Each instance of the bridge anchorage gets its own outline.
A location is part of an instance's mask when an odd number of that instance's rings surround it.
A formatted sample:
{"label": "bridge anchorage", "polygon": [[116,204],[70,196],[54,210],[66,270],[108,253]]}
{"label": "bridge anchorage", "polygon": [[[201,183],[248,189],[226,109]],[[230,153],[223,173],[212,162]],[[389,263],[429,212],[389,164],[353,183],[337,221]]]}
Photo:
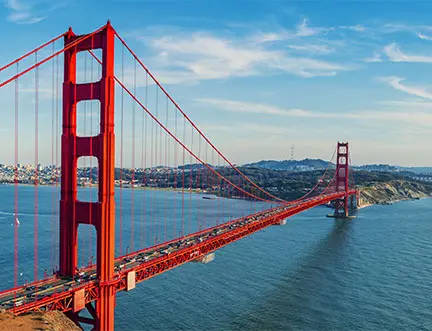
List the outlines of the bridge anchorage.
{"label": "bridge anchorage", "polygon": [[[349,151],[347,142],[338,142],[335,174],[330,170],[332,161],[315,186],[301,198],[291,201],[281,199],[261,188],[228,160],[194,124],[109,23],[92,33],[84,35],[75,35],[72,29],[20,58],[0,68],[0,73],[16,64],[17,71],[12,77],[0,82],[0,89],[15,82],[15,96],[20,96],[18,78],[52,60],[52,73],[58,72],[55,67],[61,54],[64,58],[64,71],[62,95],[62,111],[60,212],[55,218],[59,220],[59,251],[54,251],[58,256],[59,269],[50,277],[38,280],[36,271],[34,280],[26,284],[18,284],[18,242],[16,236],[14,248],[14,288],[0,292],[0,307],[18,315],[26,312],[56,310],[62,311],[79,326],[88,324],[98,331],[114,331],[115,300],[117,292],[133,290],[137,284],[188,262],[207,264],[214,259],[214,252],[227,245],[268,227],[276,225],[285,225],[290,217],[312,208],[334,202],[335,210],[333,218],[350,218],[349,205],[358,205],[353,198],[359,193],[349,186]],[[174,191],[178,205],[173,204],[174,215],[181,214],[180,224],[173,223],[171,237],[167,236],[167,222],[177,219],[164,210],[165,229],[155,228],[154,232],[144,237],[144,243],[135,250],[131,239],[131,249],[123,255],[121,217],[117,229],[121,243],[116,246],[115,158],[115,88],[130,97],[133,111],[138,108],[152,124],[151,130],[142,131],[151,146],[150,156],[154,162],[142,167],[142,186],[156,182],[163,187]],[[86,202],[78,199],[78,160],[82,157],[95,157],[98,162],[97,202]],[[77,132],[77,107],[79,102],[97,100],[99,105],[99,134],[91,136],[80,136]],[[96,263],[79,267],[78,227],[81,223],[96,229]],[[115,41],[123,45],[122,54],[126,50],[133,59],[132,88],[123,80],[123,62],[120,76],[115,75],[114,49]],[[100,64],[100,79],[92,82],[77,80],[77,55],[83,53]],[[20,62],[63,37],[65,42],[61,50],[52,52],[46,59],[36,57],[36,63],[25,70]],[[231,214],[235,199],[251,199],[250,212],[241,217]],[[206,219],[205,205],[218,203],[220,215],[229,214],[222,221]],[[188,206],[203,213],[204,223],[198,217],[196,226],[191,226],[191,213],[187,213],[185,194],[192,203]],[[137,97],[137,68],[141,68],[145,76],[145,96]],[[150,109],[151,100],[147,103],[147,80],[156,92],[156,116]],[[133,169],[129,185],[132,194],[138,180]],[[253,200],[268,203],[266,209],[257,211]],[[116,212],[122,215],[122,179],[120,179],[120,206]],[[18,161],[15,162],[16,192],[18,192]],[[18,214],[18,193],[15,197],[16,213]],[[202,201],[200,194],[213,194]],[[190,166],[185,165],[185,156],[190,157]],[[18,222],[14,223],[14,232],[18,233]],[[120,146],[122,156],[123,140],[121,133]],[[95,50],[101,50],[101,58],[97,57]],[[123,108],[121,108],[121,128],[123,125]],[[134,137],[135,124],[133,120],[132,137]],[[163,168],[167,172],[151,170]],[[155,136],[147,138],[148,131]],[[140,213],[146,214],[147,209],[143,208]],[[175,115],[168,119],[169,111]],[[153,146],[158,146],[159,156]],[[18,101],[14,107],[18,113]],[[38,242],[35,233],[35,248]],[[116,257],[116,247],[120,252]],[[35,254],[35,267],[38,260]]]}

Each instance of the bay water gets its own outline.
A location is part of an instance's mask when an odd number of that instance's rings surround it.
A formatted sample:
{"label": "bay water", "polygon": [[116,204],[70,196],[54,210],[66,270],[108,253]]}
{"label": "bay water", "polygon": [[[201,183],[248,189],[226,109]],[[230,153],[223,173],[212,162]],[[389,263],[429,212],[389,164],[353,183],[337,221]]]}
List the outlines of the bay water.
{"label": "bay water", "polygon": [[[372,206],[359,210],[354,220],[340,221],[324,217],[330,209],[319,207],[290,218],[285,226],[271,227],[218,250],[214,261],[206,265],[189,263],[137,285],[135,290],[117,294],[115,322],[117,330],[383,330],[432,330],[432,199],[401,202],[386,206]],[[58,190],[52,187],[39,187],[38,210],[34,209],[34,187],[19,187],[19,283],[33,278],[34,224],[34,212],[38,213],[38,227],[39,267],[50,273],[51,266],[57,263],[56,243]],[[117,247],[117,253],[124,252],[127,245],[138,248],[140,243],[148,246],[156,240],[164,240],[148,234],[144,239],[137,234],[141,229],[148,233],[154,228],[163,231],[163,225],[158,223],[158,210],[177,222],[171,233],[181,232],[181,195],[176,192],[152,192],[144,190],[122,190],[123,210],[127,211],[132,200],[141,201],[147,197],[147,208],[138,209],[134,215],[136,240],[130,241],[130,215],[123,213],[123,248]],[[14,186],[1,185],[0,193],[0,290],[13,287],[13,252]],[[234,201],[203,200],[199,194],[193,194],[187,208],[196,212],[189,231],[203,226],[203,214],[207,226],[264,208],[269,205],[239,200]],[[94,250],[94,233],[82,232],[82,246],[88,245],[87,256]],[[89,193],[82,189],[81,196]]]}

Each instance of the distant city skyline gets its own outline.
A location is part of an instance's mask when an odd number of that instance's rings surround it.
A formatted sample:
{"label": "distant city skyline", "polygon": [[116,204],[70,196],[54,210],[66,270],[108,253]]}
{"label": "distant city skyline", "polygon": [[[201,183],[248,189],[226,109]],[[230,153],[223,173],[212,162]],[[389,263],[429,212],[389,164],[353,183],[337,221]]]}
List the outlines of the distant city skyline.
{"label": "distant city skyline", "polygon": [[[104,24],[108,19],[161,81],[191,118],[233,163],[242,164],[271,159],[288,161],[291,157],[291,145],[295,145],[295,158],[329,159],[338,140],[350,142],[353,165],[384,163],[405,166],[432,166],[432,152],[426,141],[432,141],[432,90],[429,72],[432,68],[432,29],[428,15],[432,10],[432,2],[345,2],[335,1],[311,2],[295,1],[288,4],[278,1],[255,1],[203,2],[195,0],[174,2],[142,1],[100,1],[84,2],[64,0],[6,0],[0,7],[0,30],[9,32],[0,35],[1,44],[7,45],[0,52],[0,64],[5,64],[67,29],[70,24],[77,33],[87,33]],[[34,115],[34,89],[31,84],[32,77],[21,80],[20,111],[20,163],[31,163],[34,159],[33,125],[23,122]],[[0,124],[0,162],[13,163],[13,86],[1,92],[2,120]],[[40,89],[40,123],[39,160],[45,165],[52,160],[50,81],[46,79]],[[41,68],[40,75],[44,76],[52,67]],[[10,72],[0,73],[0,81],[8,77]],[[131,81],[131,72],[129,67],[125,79]],[[130,167],[130,155],[125,162]]]}

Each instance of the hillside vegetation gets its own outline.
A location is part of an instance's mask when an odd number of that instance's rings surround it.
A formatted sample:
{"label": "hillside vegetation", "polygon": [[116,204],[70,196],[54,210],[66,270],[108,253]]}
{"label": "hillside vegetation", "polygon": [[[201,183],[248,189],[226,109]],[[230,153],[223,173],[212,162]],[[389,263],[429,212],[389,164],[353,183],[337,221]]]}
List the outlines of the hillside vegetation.
{"label": "hillside vegetation", "polygon": [[[350,171],[350,186],[364,189],[367,193],[364,198],[371,203],[380,203],[403,199],[430,195],[432,191],[432,185],[412,179],[415,174],[408,172],[396,172],[354,170]],[[314,187],[323,174],[325,170],[294,171],[288,170],[277,170],[259,167],[246,166],[238,168],[255,183],[269,192],[285,200],[292,200],[300,197]],[[184,174],[172,172],[156,171],[145,174],[136,172],[133,177],[140,183],[151,183],[153,187],[168,188],[179,188],[183,185],[187,188],[201,189],[220,196],[231,196],[240,195],[236,191],[229,188],[230,186],[213,175],[205,167],[197,166],[191,170],[186,168]],[[252,187],[231,168],[221,167],[216,170],[232,182],[237,183],[248,191],[258,195],[262,194],[256,189]],[[120,178],[120,171],[116,168],[116,179],[130,180],[132,175],[129,169],[124,169]],[[329,169],[321,186],[323,188],[328,185],[329,180],[334,177],[335,169]],[[378,196],[373,190],[385,192]]]}

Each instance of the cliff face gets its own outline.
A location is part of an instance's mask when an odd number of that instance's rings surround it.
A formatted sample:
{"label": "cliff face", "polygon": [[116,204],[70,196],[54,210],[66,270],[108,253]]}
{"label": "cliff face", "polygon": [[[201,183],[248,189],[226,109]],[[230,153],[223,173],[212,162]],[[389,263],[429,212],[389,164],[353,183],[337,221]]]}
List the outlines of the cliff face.
{"label": "cliff face", "polygon": [[409,200],[432,196],[432,185],[424,184],[417,182],[401,180],[396,180],[384,183],[377,183],[370,186],[361,188],[361,205],[370,204],[384,204],[401,200]]}

